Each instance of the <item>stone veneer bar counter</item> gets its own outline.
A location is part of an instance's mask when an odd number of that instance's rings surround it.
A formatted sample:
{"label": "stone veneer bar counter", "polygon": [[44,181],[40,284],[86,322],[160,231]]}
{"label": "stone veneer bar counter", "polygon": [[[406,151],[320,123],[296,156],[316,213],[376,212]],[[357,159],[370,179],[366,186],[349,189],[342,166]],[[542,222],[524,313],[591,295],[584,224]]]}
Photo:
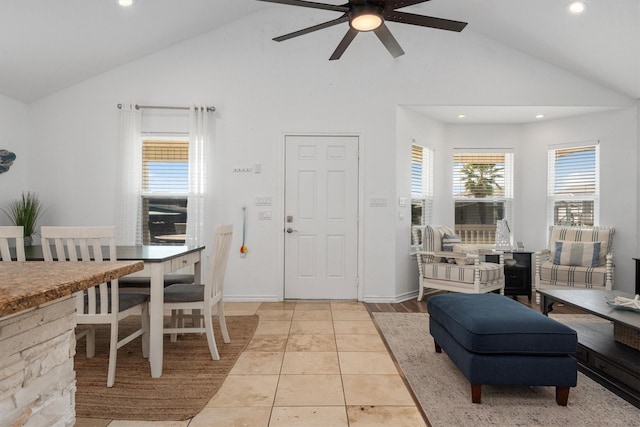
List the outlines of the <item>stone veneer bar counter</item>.
{"label": "stone veneer bar counter", "polygon": [[118,261],[116,262],[67,263],[49,262],[0,262],[0,426],[73,426],[75,422],[75,373],[73,369],[73,357],[75,353],[75,337],[74,330],[76,325],[74,293],[143,269],[143,261]]}

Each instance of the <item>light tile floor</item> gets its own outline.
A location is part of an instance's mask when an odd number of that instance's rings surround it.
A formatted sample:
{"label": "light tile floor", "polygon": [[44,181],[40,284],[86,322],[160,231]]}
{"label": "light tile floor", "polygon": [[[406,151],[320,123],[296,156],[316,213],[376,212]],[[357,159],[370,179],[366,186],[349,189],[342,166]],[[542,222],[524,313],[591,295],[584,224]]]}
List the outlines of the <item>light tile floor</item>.
{"label": "light tile floor", "polygon": [[370,426],[417,427],[425,424],[398,372],[364,305],[356,302],[286,302],[225,303],[226,316],[258,314],[260,319],[255,335],[236,363],[218,392],[200,413],[190,420],[178,422],[154,422],[78,419],[75,427],[233,427],[346,426],[359,427]]}

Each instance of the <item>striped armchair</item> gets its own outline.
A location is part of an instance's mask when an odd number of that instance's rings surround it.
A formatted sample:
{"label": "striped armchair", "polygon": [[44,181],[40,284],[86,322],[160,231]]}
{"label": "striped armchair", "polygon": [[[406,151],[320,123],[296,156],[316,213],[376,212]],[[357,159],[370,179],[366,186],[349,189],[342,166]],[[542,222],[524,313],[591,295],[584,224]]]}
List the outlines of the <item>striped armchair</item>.
{"label": "striped armchair", "polygon": [[[443,227],[426,225],[422,231],[422,249],[416,253],[419,273],[419,291],[418,302],[423,299],[425,288],[463,293],[483,293],[499,290],[504,287],[504,260],[502,251],[477,248],[469,252],[469,245],[452,245],[448,248],[443,247],[443,238],[456,237],[454,230],[448,227]],[[499,261],[498,263],[480,262],[480,256],[486,254],[496,255]],[[451,243],[447,242],[445,246]]]}
{"label": "striped armchair", "polygon": [[613,244],[614,228],[608,227],[585,227],[551,226],[549,232],[549,248],[536,252],[535,289],[583,289],[587,288],[611,290],[613,285],[614,268],[613,255]]}

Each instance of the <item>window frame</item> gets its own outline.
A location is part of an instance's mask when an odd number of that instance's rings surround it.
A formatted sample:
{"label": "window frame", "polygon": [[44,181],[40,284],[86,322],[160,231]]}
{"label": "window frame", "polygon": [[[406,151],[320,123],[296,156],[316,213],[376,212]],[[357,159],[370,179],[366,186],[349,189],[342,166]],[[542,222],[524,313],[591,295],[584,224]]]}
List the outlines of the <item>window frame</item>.
{"label": "window frame", "polygon": [[[501,218],[497,218],[496,221],[505,218],[510,227],[512,235],[514,231],[513,217],[514,207],[514,161],[515,155],[513,149],[505,148],[477,149],[463,148],[453,149],[452,162],[452,193],[454,217],[452,222],[463,243],[469,243],[489,245],[495,245],[495,234],[497,230],[497,224],[493,224],[494,227],[485,231],[489,234],[490,238],[483,237],[479,240],[478,234],[474,236],[473,230],[468,233],[463,233],[459,226],[457,227],[455,212],[458,203],[462,202],[475,203],[484,203],[493,205],[492,208],[497,203],[502,205],[503,214]],[[460,195],[456,193],[456,188],[464,188],[464,182],[461,177],[462,166],[459,173],[455,170],[461,162],[455,161],[458,156],[478,157],[489,156],[499,156],[503,158],[504,162],[501,194],[495,194],[485,197],[480,198],[466,195]],[[477,224],[480,225],[491,225],[489,224]],[[467,163],[475,163],[471,161]]]}
{"label": "window frame", "polygon": [[[565,144],[549,146],[547,151],[548,157],[547,192],[547,226],[557,225],[599,226],[600,196],[600,146],[599,141],[590,141],[586,142]],[[585,192],[574,194],[564,194],[561,192],[557,192],[557,164],[556,160],[559,156],[559,152],[570,152],[589,151],[593,148],[594,154],[593,165],[587,170],[581,171],[583,176],[579,178],[582,185],[588,185],[591,179],[594,190],[593,193]],[[584,202],[589,202],[593,203],[593,224],[584,223],[580,220],[576,222],[572,218],[571,223],[556,223],[555,209],[557,202],[566,202],[570,204],[574,204]]]}
{"label": "window frame", "polygon": [[[174,205],[179,210],[183,208],[184,214],[175,214],[184,219],[174,223],[172,228],[163,234],[186,234],[188,191],[189,157],[189,152],[190,142],[188,133],[177,133],[169,136],[160,136],[155,134],[149,135],[143,135],[142,139],[141,168],[142,177],[141,181],[140,196],[141,199],[140,208],[142,235],[142,243],[146,245],[167,245],[173,244],[182,245],[185,241],[158,241],[151,235],[149,214],[150,206],[151,201],[164,201],[171,205],[171,201],[175,201]],[[145,144],[159,144],[161,143],[173,144],[177,143],[184,147],[177,147],[183,150],[186,148],[186,152],[177,154],[183,161],[179,163],[186,163],[186,176],[182,177],[185,179],[184,191],[155,191],[149,190],[148,183],[149,169],[148,165],[149,157],[145,155]],[[184,225],[185,230],[175,228],[177,224]],[[172,159],[162,159],[169,163]]]}
{"label": "window frame", "polygon": [[[410,201],[411,229],[411,245],[414,250],[419,249],[422,244],[422,240],[421,231],[424,226],[432,222],[433,218],[434,192],[433,177],[434,179],[434,166],[435,150],[417,143],[413,142],[411,146],[411,197]],[[419,223],[414,223],[414,217],[413,213],[414,205],[421,207],[422,212]]]}

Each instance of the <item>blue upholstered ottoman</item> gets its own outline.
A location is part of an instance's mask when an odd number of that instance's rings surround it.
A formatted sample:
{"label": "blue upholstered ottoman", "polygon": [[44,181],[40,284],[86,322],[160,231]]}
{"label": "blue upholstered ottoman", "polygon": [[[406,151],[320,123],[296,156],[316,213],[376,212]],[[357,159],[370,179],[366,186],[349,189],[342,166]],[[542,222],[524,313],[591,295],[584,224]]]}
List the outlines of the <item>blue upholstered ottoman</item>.
{"label": "blue upholstered ottoman", "polygon": [[472,403],[480,403],[482,385],[555,386],[557,404],[566,406],[570,387],[574,387],[577,382],[577,362],[571,355],[577,351],[577,335],[574,330],[507,297],[493,293],[481,294],[446,294],[429,297],[426,307],[430,317],[430,333],[434,337],[436,352],[440,353],[442,348],[471,384]]}

